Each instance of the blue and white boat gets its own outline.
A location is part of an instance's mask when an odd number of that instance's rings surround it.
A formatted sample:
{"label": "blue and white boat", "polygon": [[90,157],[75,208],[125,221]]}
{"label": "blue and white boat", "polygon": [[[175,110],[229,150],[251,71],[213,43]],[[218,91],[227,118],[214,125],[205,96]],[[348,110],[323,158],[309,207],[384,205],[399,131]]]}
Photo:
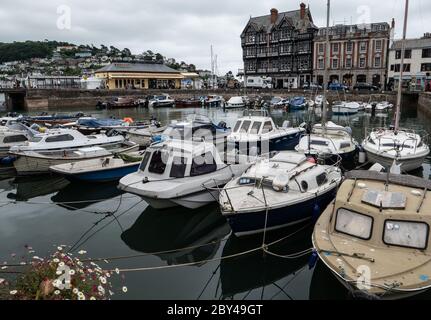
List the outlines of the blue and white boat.
{"label": "blue and white boat", "polygon": [[267,110],[262,110],[257,112],[247,111],[248,115],[237,120],[236,124],[232,132],[227,138],[229,148],[238,150],[241,154],[256,155],[268,154],[273,151],[293,150],[298,143],[301,136],[305,131],[304,127],[293,128],[287,120],[281,128],[275,125],[274,121],[268,114]]}
{"label": "blue and white boat", "polygon": [[69,181],[76,182],[80,181],[85,182],[97,183],[117,181],[130,174],[138,171],[142,159],[141,152],[133,152],[135,153],[123,154],[119,154],[115,156],[109,156],[102,158],[58,165],[50,167],[50,171],[62,176]]}
{"label": "blue and white boat", "polygon": [[289,103],[290,110],[301,110],[305,109],[308,105],[307,100],[303,97],[295,97],[291,99]]}
{"label": "blue and white boat", "polygon": [[308,160],[306,156],[293,152],[281,152],[270,159],[262,159],[243,174],[226,185],[220,194],[219,201],[222,213],[227,219],[235,235],[244,236],[260,233],[298,224],[314,218],[318,218],[320,214],[335,197],[338,185],[342,182],[341,170],[333,166],[318,165],[313,161]]}

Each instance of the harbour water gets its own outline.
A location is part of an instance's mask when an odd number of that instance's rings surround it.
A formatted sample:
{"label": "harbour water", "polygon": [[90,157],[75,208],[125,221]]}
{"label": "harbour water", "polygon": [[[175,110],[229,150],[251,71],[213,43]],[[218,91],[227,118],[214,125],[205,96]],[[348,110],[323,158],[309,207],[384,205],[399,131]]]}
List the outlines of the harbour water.
{"label": "harbour water", "polygon": [[[109,263],[102,262],[100,267],[108,269],[145,269],[140,271],[126,272],[113,278],[114,287],[128,286],[128,293],[116,293],[112,299],[251,299],[255,300],[314,299],[349,299],[349,294],[329,271],[319,263],[315,269],[308,270],[308,255],[291,261],[263,255],[260,251],[232,258],[235,254],[258,248],[262,245],[262,235],[241,239],[234,237],[215,204],[196,211],[177,209],[159,212],[149,207],[138,197],[121,193],[114,184],[88,185],[75,185],[55,176],[17,178],[11,173],[4,170],[0,184],[0,264],[4,261],[19,263],[28,256],[26,247],[31,246],[36,252],[32,254],[41,257],[48,256],[60,245],[68,245],[73,253],[86,249],[90,258],[107,258]],[[87,111],[98,117],[105,118],[111,116],[119,118],[131,117],[136,120],[145,119],[154,116],[163,123],[185,118],[189,114],[205,114],[216,123],[223,121],[232,127],[237,118],[242,116],[242,111],[224,112],[220,109],[159,109],[150,111],[146,109],[131,109],[129,110]],[[272,247],[272,251],[282,255],[303,251],[311,247],[312,227],[301,226],[271,233],[266,242],[270,243],[286,237],[291,236]],[[366,128],[383,126],[392,123],[392,114],[372,116],[363,113],[350,117],[333,117],[333,122],[352,127],[355,138],[359,141],[364,137]],[[425,117],[406,107],[402,116],[402,125],[409,128],[431,132],[431,126]],[[288,113],[274,111],[272,115],[276,123],[281,125],[286,119],[297,125],[309,119],[306,112]],[[430,162],[428,158],[422,169],[413,174],[429,178],[430,173]],[[112,257],[133,256],[137,257],[112,261]],[[232,257],[221,261],[219,257]]]}

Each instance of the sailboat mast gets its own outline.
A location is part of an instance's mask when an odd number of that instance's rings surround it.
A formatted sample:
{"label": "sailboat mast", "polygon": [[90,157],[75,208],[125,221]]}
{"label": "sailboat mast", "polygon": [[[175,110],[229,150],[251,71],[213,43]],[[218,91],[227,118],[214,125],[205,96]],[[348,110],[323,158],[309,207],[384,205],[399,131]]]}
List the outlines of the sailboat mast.
{"label": "sailboat mast", "polygon": [[326,41],[325,45],[326,49],[325,66],[323,81],[324,94],[323,95],[323,100],[322,107],[323,105],[322,116],[322,127],[324,133],[326,131],[327,113],[327,97],[328,91],[327,84],[329,83],[328,74],[329,67],[330,61],[330,44],[329,40],[330,18],[330,0],[328,0],[327,3],[327,20],[326,37]]}
{"label": "sailboat mast", "polygon": [[402,82],[404,70],[405,51],[406,49],[406,42],[407,26],[408,20],[409,4],[409,0],[406,0],[405,9],[404,23],[403,30],[403,35],[401,51],[401,55],[400,74],[398,87],[397,102],[396,112],[395,125],[395,132],[397,133],[399,129],[400,119],[401,110],[402,96]]}

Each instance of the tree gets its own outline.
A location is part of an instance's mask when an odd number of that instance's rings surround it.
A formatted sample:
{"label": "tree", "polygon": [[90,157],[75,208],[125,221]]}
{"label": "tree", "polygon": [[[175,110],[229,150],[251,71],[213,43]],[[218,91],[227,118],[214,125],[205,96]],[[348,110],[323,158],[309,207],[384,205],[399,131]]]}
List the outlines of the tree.
{"label": "tree", "polygon": [[132,56],[132,54],[130,50],[131,49],[125,48],[124,48],[121,53],[122,53],[122,57],[128,57]]}
{"label": "tree", "polygon": [[162,62],[160,63],[164,62],[165,59],[164,58],[162,54],[158,53],[157,54],[156,52],[155,57],[156,62]]}

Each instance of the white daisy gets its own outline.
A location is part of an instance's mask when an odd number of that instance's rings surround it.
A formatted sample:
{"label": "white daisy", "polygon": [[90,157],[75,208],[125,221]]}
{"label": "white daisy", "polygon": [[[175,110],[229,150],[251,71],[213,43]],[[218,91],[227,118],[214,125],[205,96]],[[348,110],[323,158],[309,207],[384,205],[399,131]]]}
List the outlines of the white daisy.
{"label": "white daisy", "polygon": [[85,295],[83,294],[79,295],[78,296],[78,300],[86,300]]}
{"label": "white daisy", "polygon": [[60,261],[60,260],[56,258],[54,259],[53,260],[54,263],[59,263]]}
{"label": "white daisy", "polygon": [[126,286],[123,286],[122,291],[125,293],[127,293],[128,289]]}
{"label": "white daisy", "polygon": [[59,290],[55,290],[57,291],[54,291],[55,296],[56,295],[60,295],[60,291]]}
{"label": "white daisy", "polygon": [[80,291],[76,288],[75,288],[71,291],[75,294],[78,294],[79,292]]}
{"label": "white daisy", "polygon": [[92,297],[89,299],[93,301],[97,299],[95,297]]}
{"label": "white daisy", "polygon": [[56,275],[62,275],[63,273],[63,272],[58,270],[56,273]]}
{"label": "white daisy", "polygon": [[106,278],[104,277],[100,277],[99,279],[102,284],[106,284],[107,282]]}
{"label": "white daisy", "polygon": [[120,270],[117,268],[116,267],[115,272],[118,274],[116,275],[120,274]]}
{"label": "white daisy", "polygon": [[12,290],[14,291],[10,291],[11,296],[12,295],[16,295],[18,292],[17,290]]}
{"label": "white daisy", "polygon": [[103,294],[105,293],[105,289],[101,286],[98,286],[98,291]]}
{"label": "white daisy", "polygon": [[63,249],[63,247],[59,246],[58,248],[57,246],[58,251],[62,251]]}
{"label": "white daisy", "polygon": [[75,269],[74,271],[73,269],[69,271],[69,275],[73,275],[72,276],[76,274]]}
{"label": "white daisy", "polygon": [[57,265],[60,267],[64,267],[65,265],[65,263],[63,262],[61,262]]}

